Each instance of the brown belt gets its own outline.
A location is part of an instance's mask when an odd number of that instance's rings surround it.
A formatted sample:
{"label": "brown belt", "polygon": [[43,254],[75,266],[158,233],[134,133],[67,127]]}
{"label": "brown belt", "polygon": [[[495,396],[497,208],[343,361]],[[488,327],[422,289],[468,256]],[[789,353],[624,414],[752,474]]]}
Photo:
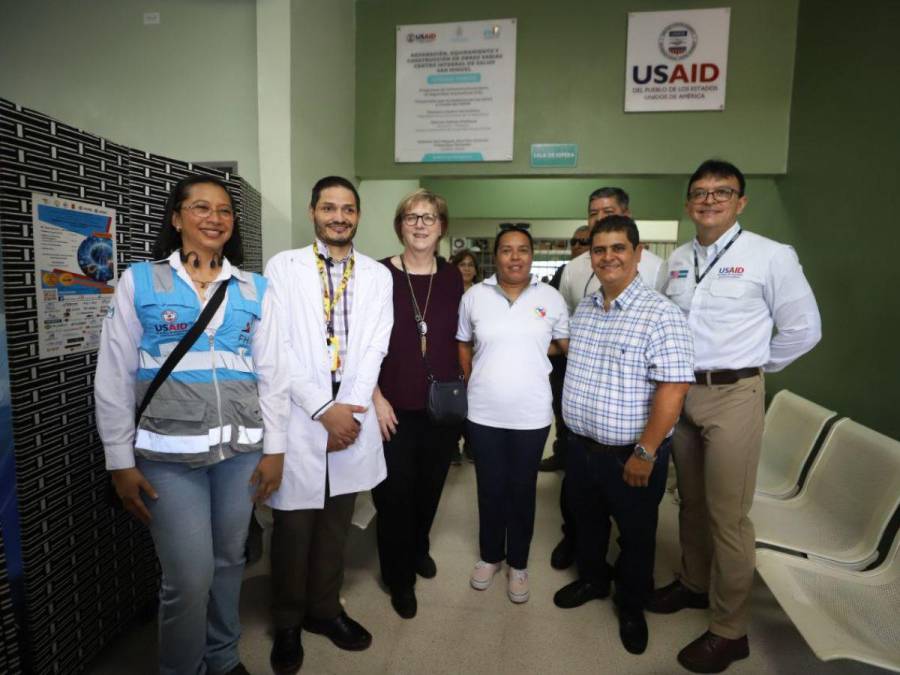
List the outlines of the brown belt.
{"label": "brown belt", "polygon": [[706,385],[722,385],[733,384],[742,379],[759,376],[760,372],[760,368],[741,368],[743,369],[731,370],[701,371],[695,371],[695,379],[697,384]]}
{"label": "brown belt", "polygon": [[588,437],[580,435],[574,434],[589,450],[596,452],[613,452],[630,451],[634,449],[634,444],[622,445],[609,445],[600,443]]}

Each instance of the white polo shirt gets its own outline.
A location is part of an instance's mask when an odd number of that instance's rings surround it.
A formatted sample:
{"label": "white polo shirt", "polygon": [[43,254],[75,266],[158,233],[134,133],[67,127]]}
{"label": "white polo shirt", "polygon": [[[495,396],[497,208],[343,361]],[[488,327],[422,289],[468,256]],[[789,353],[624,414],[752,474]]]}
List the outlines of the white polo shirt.
{"label": "white polo shirt", "polygon": [[[797,256],[792,247],[741,229],[736,223],[714,243],[706,247],[701,246],[696,238],[675,250],[667,262],[668,276],[664,293],[685,312],[694,340],[696,369],[701,371],[761,367],[767,372],[779,371],[811,349],[821,339],[821,321],[813,292],[804,275]],[[698,285],[695,280],[694,253],[697,257],[697,273],[702,276],[710,263],[715,262]]]}
{"label": "white polo shirt", "polygon": [[[567,304],[572,315],[582,299],[598,291],[600,287],[600,283],[593,270],[591,263],[590,252],[588,251],[572,259],[565,265],[561,277],[559,289]],[[639,275],[647,287],[661,292],[667,279],[665,261],[657,255],[646,249],[642,251],[638,269]]]}
{"label": "white polo shirt", "polygon": [[547,353],[551,340],[568,338],[568,312],[565,302],[559,292],[533,275],[529,285],[512,304],[503,293],[495,275],[469,289],[462,298],[456,340],[474,343],[473,365],[468,385],[468,419],[478,424],[505,429],[538,429],[549,426],[552,420],[552,396],[549,381],[551,366]]}

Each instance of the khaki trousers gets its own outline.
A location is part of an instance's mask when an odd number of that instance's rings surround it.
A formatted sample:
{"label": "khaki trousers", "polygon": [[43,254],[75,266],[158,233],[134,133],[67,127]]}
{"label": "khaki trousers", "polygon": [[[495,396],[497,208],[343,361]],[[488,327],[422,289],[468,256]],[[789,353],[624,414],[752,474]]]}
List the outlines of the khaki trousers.
{"label": "khaki trousers", "polygon": [[755,531],[748,515],[753,500],[764,420],[764,380],[761,376],[742,379],[731,385],[692,385],[687,395],[682,416],[675,430],[673,452],[680,496],[679,531],[682,550],[682,583],[692,591],[709,593],[711,613],[710,631],[725,638],[736,639],[745,635],[747,630],[747,604],[753,581],[755,565]]}

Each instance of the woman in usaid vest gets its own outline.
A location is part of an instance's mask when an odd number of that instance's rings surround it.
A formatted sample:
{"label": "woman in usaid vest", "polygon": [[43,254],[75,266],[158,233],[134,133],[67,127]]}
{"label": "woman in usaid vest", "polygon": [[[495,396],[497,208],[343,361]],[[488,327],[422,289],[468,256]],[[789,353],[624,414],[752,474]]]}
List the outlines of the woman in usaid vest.
{"label": "woman in usaid vest", "polygon": [[[239,623],[238,602],[244,563],[244,549],[253,502],[265,500],[280,485],[289,406],[287,368],[279,368],[279,335],[264,278],[241,270],[242,253],[232,197],[220,179],[196,175],[177,182],[168,199],[162,226],[153,249],[157,261],[136,263],[122,274],[103,326],[95,380],[96,418],[113,484],[126,509],[149,527],[162,570],[159,624],[161,674],[246,673],[238,654]],[[225,296],[203,331],[147,401],[143,400],[159,370],[223,283]],[[144,408],[135,424],[135,411]]]}

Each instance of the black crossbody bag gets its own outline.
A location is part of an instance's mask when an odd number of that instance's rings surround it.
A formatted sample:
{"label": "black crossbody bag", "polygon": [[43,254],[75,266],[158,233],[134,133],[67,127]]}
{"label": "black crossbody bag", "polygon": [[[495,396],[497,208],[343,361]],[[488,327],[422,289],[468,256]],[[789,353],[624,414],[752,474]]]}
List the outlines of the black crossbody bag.
{"label": "black crossbody bag", "polygon": [[[443,426],[453,426],[462,424],[465,420],[467,415],[467,395],[465,382],[461,374],[456,380],[442,381],[436,380],[431,370],[427,357],[427,349],[423,348],[421,352],[425,368],[427,381],[426,408],[429,419],[436,425]],[[406,278],[418,334],[424,346],[427,332],[427,325],[419,309],[405,264],[401,254],[400,259]]]}

